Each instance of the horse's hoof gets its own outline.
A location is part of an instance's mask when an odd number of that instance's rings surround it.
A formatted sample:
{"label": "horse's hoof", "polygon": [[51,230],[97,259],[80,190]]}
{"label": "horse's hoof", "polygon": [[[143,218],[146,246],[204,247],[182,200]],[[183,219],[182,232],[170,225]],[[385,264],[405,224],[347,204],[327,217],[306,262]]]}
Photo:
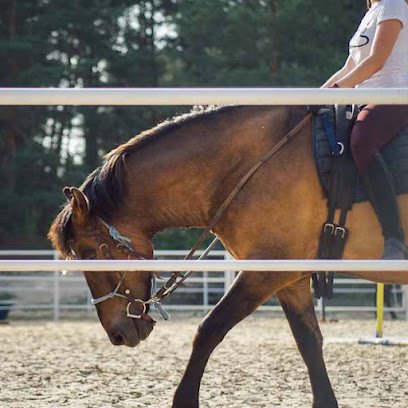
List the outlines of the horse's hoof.
{"label": "horse's hoof", "polygon": [[199,408],[199,406],[198,404],[190,403],[186,401],[175,401],[174,399],[172,406],[172,408]]}
{"label": "horse's hoof", "polygon": [[339,408],[338,405],[337,401],[334,399],[335,400],[329,399],[331,400],[319,401],[317,403],[317,401],[313,403],[312,408]]}
{"label": "horse's hoof", "polygon": [[173,400],[172,408],[199,408],[199,404],[198,401],[193,398],[189,398],[184,395],[185,396],[178,396],[176,392],[176,394]]}

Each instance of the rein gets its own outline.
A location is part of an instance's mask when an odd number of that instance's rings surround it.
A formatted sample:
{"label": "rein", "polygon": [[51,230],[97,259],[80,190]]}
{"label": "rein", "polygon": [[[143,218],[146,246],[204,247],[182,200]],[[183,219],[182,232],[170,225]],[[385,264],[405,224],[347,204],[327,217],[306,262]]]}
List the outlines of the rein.
{"label": "rein", "polygon": [[[130,297],[130,289],[125,289],[125,295],[118,292],[126,276],[126,272],[122,273],[121,277],[117,285],[113,291],[107,294],[97,298],[92,298],[91,302],[95,305],[114,297],[124,298],[129,302],[126,309],[127,313],[127,317],[146,320],[153,324],[157,323],[148,314],[148,306],[152,305],[158,310],[164,320],[168,320],[170,316],[163,308],[160,302],[176,290],[193,273],[189,271],[185,273],[174,272],[161,288],[157,292],[152,291],[152,295],[148,300],[134,299]],[[312,115],[310,113],[286,134],[252,166],[226,198],[184,259],[185,260],[191,260],[198,248],[209,235],[225,211],[233,200],[243,187],[257,171],[260,168],[275,154],[284,146],[311,120]],[[117,244],[116,249],[127,254],[129,259],[145,259],[142,255],[133,248],[130,239],[120,234],[117,229],[98,217],[99,221],[107,228],[110,236]],[[100,239],[101,232],[97,226],[92,234],[98,242],[100,252],[108,259],[112,259],[108,245]],[[205,259],[214,246],[220,240],[216,236],[198,260]],[[141,309],[132,312],[131,308],[134,304]]]}
{"label": "rein", "polygon": [[[190,260],[204,240],[211,234],[211,230],[214,228],[221,217],[230,204],[243,187],[256,172],[260,168],[276,153],[292,139],[311,119],[313,115],[309,114],[304,118],[298,124],[287,133],[269,150],[261,157],[241,179],[224,201],[215,214],[208,225],[199,237],[189,252],[185,257],[184,260]],[[191,271],[185,273],[177,272],[173,272],[170,278],[163,286],[153,297],[158,302],[172,293],[191,275]],[[219,239],[216,237],[210,244],[199,259],[205,259]]]}

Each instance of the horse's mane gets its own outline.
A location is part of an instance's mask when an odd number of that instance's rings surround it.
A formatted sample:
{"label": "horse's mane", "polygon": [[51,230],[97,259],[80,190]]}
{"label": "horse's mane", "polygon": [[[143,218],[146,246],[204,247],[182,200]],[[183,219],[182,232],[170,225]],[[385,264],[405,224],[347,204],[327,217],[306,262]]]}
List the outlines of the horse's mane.
{"label": "horse's mane", "polygon": [[[103,165],[93,171],[86,179],[80,188],[90,201],[91,212],[109,222],[113,214],[122,204],[126,196],[126,164],[125,160],[128,155],[154,143],[159,139],[182,127],[194,122],[212,119],[218,115],[242,108],[241,106],[225,106],[217,107],[211,106],[206,108],[195,108],[191,112],[177,116],[165,121],[154,127],[139,134],[111,151],[104,157],[105,161]],[[56,249],[66,256],[71,252],[68,241],[72,238],[71,225],[72,206],[67,202],[52,224],[48,236]]]}

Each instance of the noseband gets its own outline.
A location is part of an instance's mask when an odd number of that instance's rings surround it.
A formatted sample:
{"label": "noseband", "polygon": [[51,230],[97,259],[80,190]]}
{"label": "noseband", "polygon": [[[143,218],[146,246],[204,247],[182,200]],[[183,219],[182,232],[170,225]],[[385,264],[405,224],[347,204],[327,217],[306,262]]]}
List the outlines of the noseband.
{"label": "noseband", "polygon": [[[117,297],[125,299],[128,301],[128,306],[127,304],[126,311],[127,317],[137,319],[141,319],[155,323],[153,319],[147,314],[147,305],[148,303],[140,299],[132,298],[127,295],[130,295],[130,290],[128,289],[125,290],[125,295],[118,292],[120,287],[122,284],[126,275],[126,272],[124,272],[121,277],[117,285],[114,290],[105,295],[101,296],[97,298],[91,298],[91,304],[96,305],[112,298]],[[140,311],[136,313],[131,311],[131,305],[140,305],[141,307]]]}
{"label": "noseband", "polygon": [[[168,320],[169,316],[163,309],[153,295],[146,301],[141,299],[130,297],[131,292],[130,289],[125,289],[124,294],[118,292],[126,276],[127,272],[123,272],[119,281],[114,290],[102,296],[96,298],[92,297],[91,302],[94,306],[108,300],[117,297],[127,300],[128,302],[126,309],[126,316],[130,318],[144,320],[154,325],[156,322],[148,313],[149,305],[153,305],[160,313],[165,320]],[[119,233],[117,229],[107,223],[99,217],[97,218],[107,229],[111,238],[117,243],[116,250],[127,255],[129,259],[146,259],[142,254],[135,250],[132,245],[130,239]],[[104,241],[103,232],[96,225],[92,232],[80,234],[80,236],[94,237],[98,244],[98,251],[107,259],[114,259],[110,252],[109,245]],[[155,287],[155,275],[152,276],[152,292]],[[75,258],[79,258],[72,249],[71,250]]]}

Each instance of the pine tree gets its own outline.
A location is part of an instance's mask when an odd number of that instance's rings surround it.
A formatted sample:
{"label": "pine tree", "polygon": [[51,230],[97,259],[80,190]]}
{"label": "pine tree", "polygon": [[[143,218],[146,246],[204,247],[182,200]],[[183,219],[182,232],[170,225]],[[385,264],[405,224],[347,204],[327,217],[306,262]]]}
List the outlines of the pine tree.
{"label": "pine tree", "polygon": [[[0,0],[0,86],[128,87],[187,86],[318,86],[343,63],[347,55],[347,43],[364,11],[364,1],[328,2],[324,0],[89,0]],[[48,226],[62,199],[61,188],[66,184],[79,185],[89,171],[99,165],[101,156],[115,146],[137,133],[180,111],[186,111],[187,107],[72,107],[68,106],[46,107],[11,107],[0,107],[0,246],[41,247],[48,244],[45,237]],[[185,245],[191,240],[195,232],[171,231],[158,239],[166,246]]]}

